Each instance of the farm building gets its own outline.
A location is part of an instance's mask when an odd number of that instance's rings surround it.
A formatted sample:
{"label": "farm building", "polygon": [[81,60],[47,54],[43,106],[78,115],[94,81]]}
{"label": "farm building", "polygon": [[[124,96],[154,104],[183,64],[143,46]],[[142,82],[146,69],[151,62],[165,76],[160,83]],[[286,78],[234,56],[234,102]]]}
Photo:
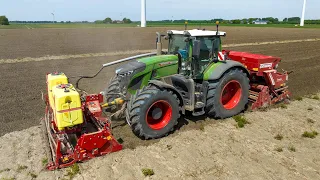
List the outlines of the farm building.
{"label": "farm building", "polygon": [[268,21],[258,20],[254,21],[253,20],[253,24],[268,24]]}

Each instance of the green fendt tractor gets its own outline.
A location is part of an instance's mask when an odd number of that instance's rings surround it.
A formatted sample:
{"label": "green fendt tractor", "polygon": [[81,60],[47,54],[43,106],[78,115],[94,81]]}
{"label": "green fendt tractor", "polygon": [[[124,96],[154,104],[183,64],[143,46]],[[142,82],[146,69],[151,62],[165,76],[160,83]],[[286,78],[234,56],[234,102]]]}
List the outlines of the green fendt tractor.
{"label": "green fendt tractor", "polygon": [[[194,116],[198,116],[206,114],[215,118],[225,118],[233,116],[244,110],[247,103],[248,103],[249,87],[248,71],[241,63],[230,60],[225,60],[225,56],[221,51],[221,37],[226,35],[226,32],[216,31],[197,30],[175,31],[167,31],[167,35],[161,35],[157,32],[157,53],[153,54],[147,54],[148,57],[138,56],[132,58],[137,58],[117,68],[115,77],[110,82],[104,93],[106,97],[106,101],[109,102],[121,99],[125,101],[121,109],[133,131],[137,136],[143,139],[150,139],[163,137],[175,129],[180,115],[190,111]],[[168,41],[168,52],[162,52],[161,38],[163,37]]]}

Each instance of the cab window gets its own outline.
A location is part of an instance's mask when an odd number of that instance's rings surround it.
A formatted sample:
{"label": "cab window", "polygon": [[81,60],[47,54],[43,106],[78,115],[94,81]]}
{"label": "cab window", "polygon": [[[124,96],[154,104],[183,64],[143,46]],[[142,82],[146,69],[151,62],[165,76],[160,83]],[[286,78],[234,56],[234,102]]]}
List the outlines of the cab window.
{"label": "cab window", "polygon": [[[200,42],[200,55],[199,59],[202,60],[207,60],[216,57],[217,54],[220,48],[220,39],[216,37],[199,37],[197,38]],[[212,53],[213,50],[213,55]]]}

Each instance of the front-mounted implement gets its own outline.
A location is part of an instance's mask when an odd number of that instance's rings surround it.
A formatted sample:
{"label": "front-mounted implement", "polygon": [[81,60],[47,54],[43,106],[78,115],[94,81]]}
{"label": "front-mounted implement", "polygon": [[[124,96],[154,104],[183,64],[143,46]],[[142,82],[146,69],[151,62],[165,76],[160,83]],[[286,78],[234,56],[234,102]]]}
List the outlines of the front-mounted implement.
{"label": "front-mounted implement", "polygon": [[77,162],[81,162],[95,157],[118,151],[122,149],[122,145],[117,142],[111,133],[111,122],[106,118],[102,116],[102,109],[100,104],[103,102],[103,96],[100,94],[79,94],[77,90],[72,85],[68,83],[67,77],[62,73],[53,73],[47,75],[47,81],[48,93],[44,99],[46,104],[45,117],[42,123],[44,131],[46,135],[45,139],[48,145],[47,151],[49,162],[46,169],[52,170],[69,166]]}

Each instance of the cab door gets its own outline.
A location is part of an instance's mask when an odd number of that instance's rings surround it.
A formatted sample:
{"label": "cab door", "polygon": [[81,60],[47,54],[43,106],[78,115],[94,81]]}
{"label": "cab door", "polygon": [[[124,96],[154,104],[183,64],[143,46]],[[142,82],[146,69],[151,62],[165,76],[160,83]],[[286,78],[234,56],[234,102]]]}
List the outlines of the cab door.
{"label": "cab door", "polygon": [[195,39],[199,41],[200,51],[199,56],[193,57],[194,73],[196,79],[202,79],[203,73],[211,62],[216,59],[218,58],[218,52],[221,51],[221,44],[220,37],[198,37]]}

